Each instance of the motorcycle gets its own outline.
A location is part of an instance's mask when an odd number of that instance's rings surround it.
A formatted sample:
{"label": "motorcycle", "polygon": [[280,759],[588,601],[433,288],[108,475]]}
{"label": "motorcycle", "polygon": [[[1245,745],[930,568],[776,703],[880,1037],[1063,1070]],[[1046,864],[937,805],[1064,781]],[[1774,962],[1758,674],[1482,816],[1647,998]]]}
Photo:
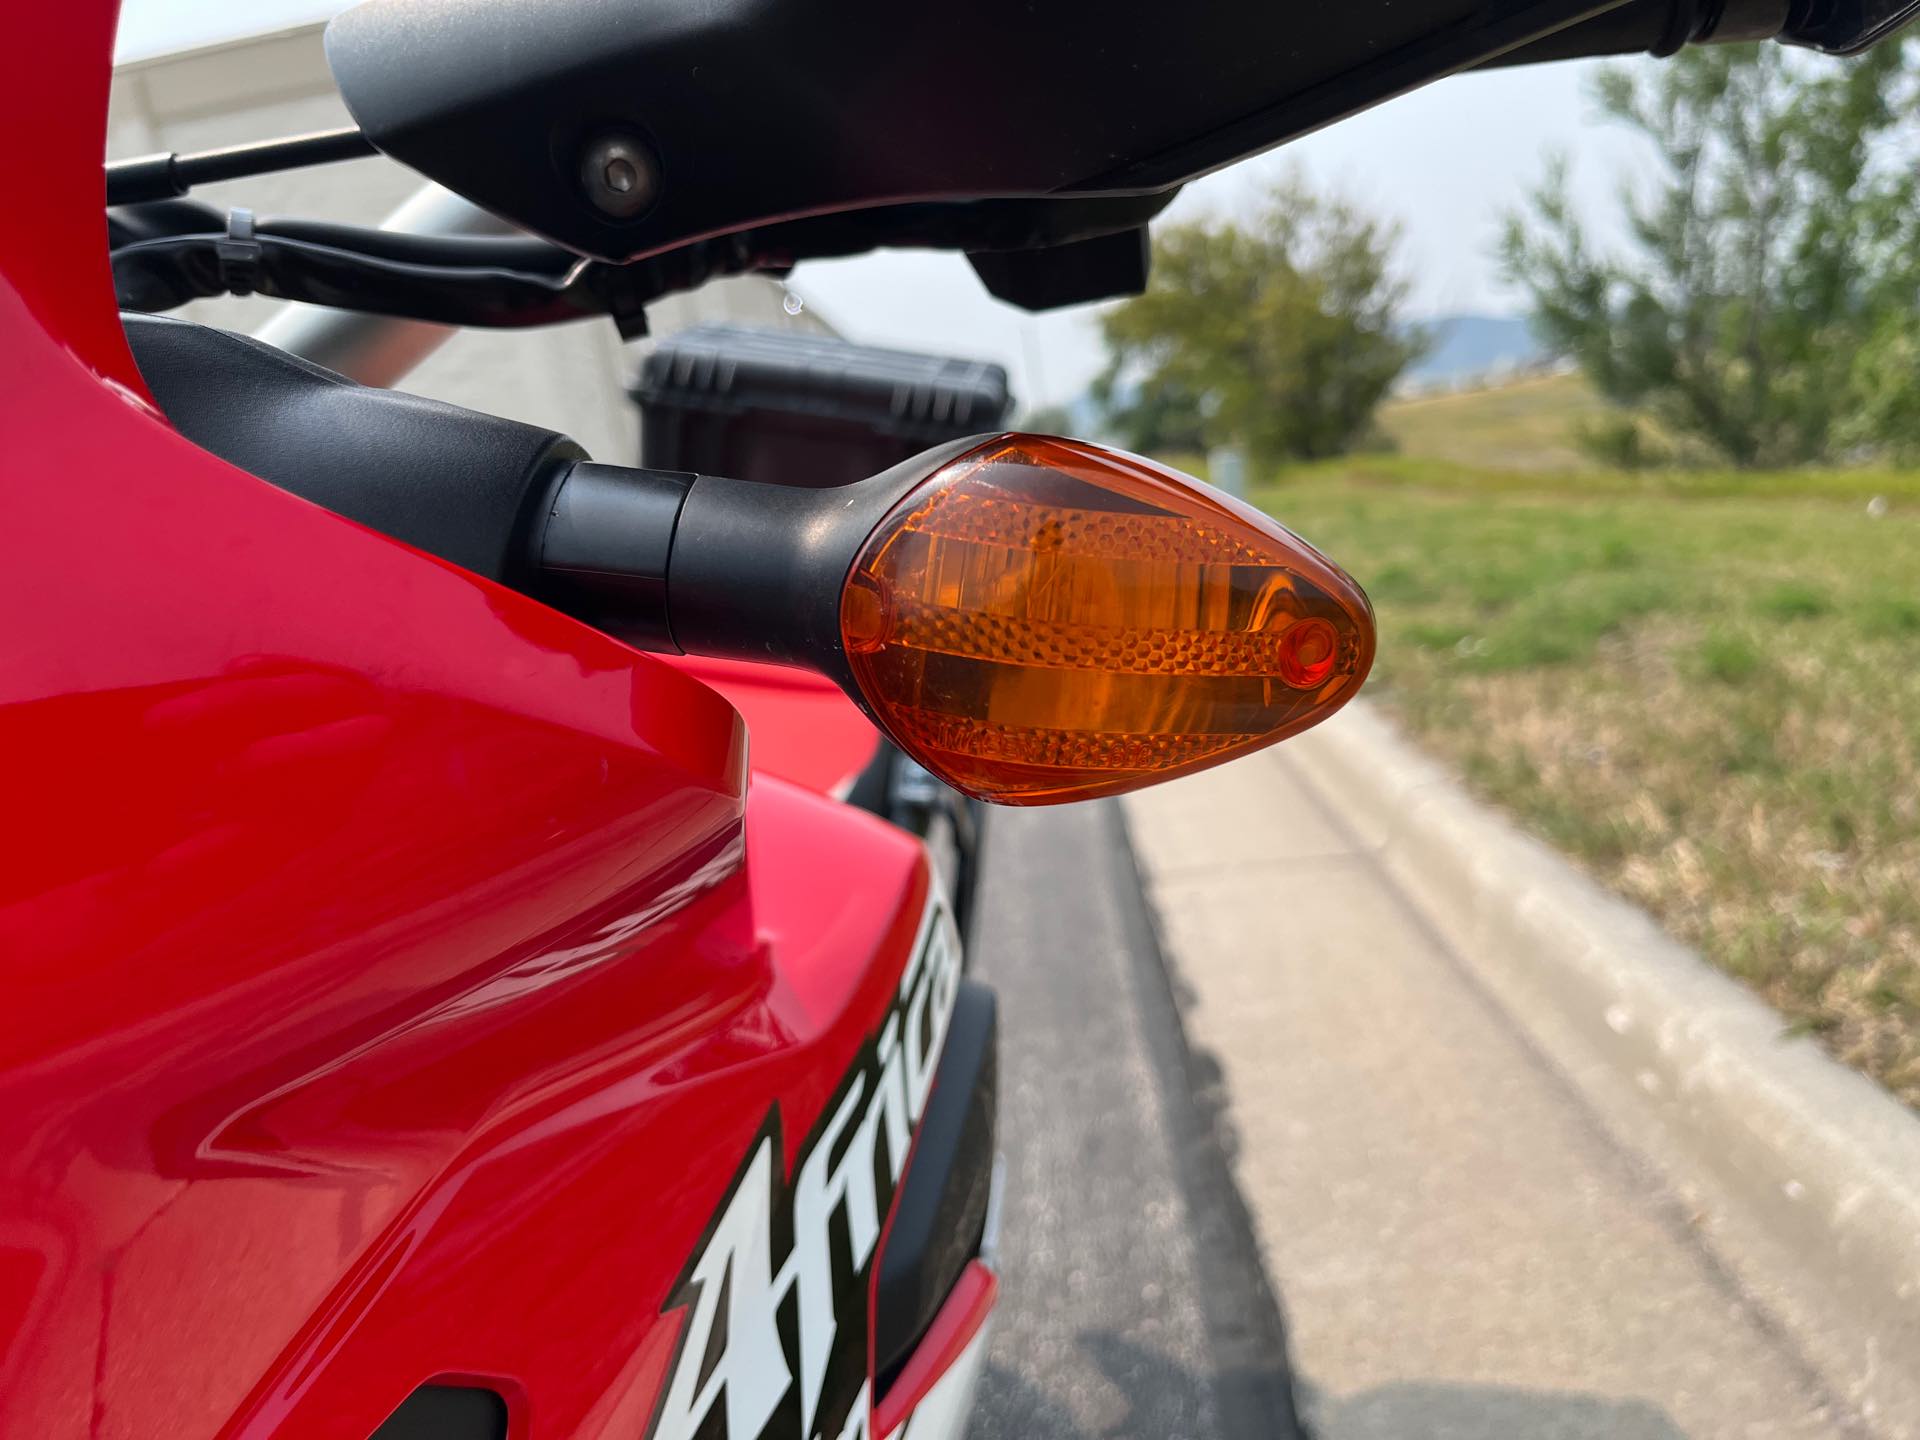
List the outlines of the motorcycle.
{"label": "motorcycle", "polygon": [[[1032,309],[1128,293],[1146,282],[1146,226],[1185,181],[1443,74],[1476,66],[1772,35],[1841,52],[1889,34],[1915,7],[1878,0],[1552,0],[1289,7],[913,7],[744,0],[371,0],[332,22],[328,52],[353,128],[112,165],[100,176],[114,3],[16,6],[0,61],[11,202],[0,224],[0,426],[9,558],[0,569],[0,733],[10,768],[0,934],[0,1432],[10,1435],[925,1440],[962,1433],[995,1301],[994,998],[964,971],[953,907],[919,837],[839,799],[873,735],[972,800],[1025,806],[1111,796],[1270,745],[1334,713],[1366,679],[1375,637],[1361,588],[1274,520],[1146,460],[1057,436],[975,435],[826,489],[596,463],[562,435],[357,383],[261,341],[166,316],[187,299],[253,292],[400,320],[516,328],[600,315],[637,334],[650,301],[712,278],[895,244],[963,250],[991,292]],[[379,151],[509,223],[512,233],[409,234],[202,206],[193,186]]]}

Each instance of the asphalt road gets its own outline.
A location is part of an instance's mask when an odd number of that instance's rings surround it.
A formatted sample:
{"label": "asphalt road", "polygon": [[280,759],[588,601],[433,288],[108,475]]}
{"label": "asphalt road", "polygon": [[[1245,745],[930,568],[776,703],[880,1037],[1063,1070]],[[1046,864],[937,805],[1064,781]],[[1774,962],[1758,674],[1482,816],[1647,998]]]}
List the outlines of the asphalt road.
{"label": "asphalt road", "polygon": [[1282,1325],[1205,1098],[1217,1087],[1187,1051],[1116,808],[1109,804],[994,813],[972,947],[978,973],[996,987],[1001,1001],[1001,1137],[1008,1164],[1003,1236],[1003,1297],[971,1434],[978,1440],[1289,1440],[1297,1434]]}

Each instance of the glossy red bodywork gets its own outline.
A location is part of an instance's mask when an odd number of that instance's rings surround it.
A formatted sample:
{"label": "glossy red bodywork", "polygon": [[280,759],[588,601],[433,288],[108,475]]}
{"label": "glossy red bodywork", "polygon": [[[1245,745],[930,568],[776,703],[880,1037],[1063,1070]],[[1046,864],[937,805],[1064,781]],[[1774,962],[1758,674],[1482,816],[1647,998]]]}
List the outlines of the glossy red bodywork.
{"label": "glossy red bodywork", "polygon": [[[0,129],[13,137],[0,213],[0,679],[0,1435],[327,1437],[366,1435],[422,1381],[465,1375],[500,1388],[519,1436],[641,1436],[680,1322],[660,1307],[772,1102],[781,1105],[791,1153],[891,996],[926,899],[920,847],[882,824],[747,767],[747,726],[716,690],[531,602],[290,497],[188,445],[146,405],[112,305],[99,202],[112,0],[15,7],[0,55]],[[829,789],[872,737],[836,696],[832,744],[754,738],[800,784]],[[763,703],[826,708],[814,694]]]}
{"label": "glossy red bodywork", "polygon": [[674,665],[722,693],[739,711],[752,738],[751,755],[754,771],[774,775],[822,793],[842,793],[874,757],[880,738],[877,729],[833,682],[803,670],[703,657],[673,657]]}
{"label": "glossy red bodywork", "polygon": [[998,1295],[998,1278],[984,1262],[975,1260],[964,1270],[913,1355],[873,1410],[873,1434],[888,1438],[910,1418],[913,1410],[954,1366],[984,1328]]}

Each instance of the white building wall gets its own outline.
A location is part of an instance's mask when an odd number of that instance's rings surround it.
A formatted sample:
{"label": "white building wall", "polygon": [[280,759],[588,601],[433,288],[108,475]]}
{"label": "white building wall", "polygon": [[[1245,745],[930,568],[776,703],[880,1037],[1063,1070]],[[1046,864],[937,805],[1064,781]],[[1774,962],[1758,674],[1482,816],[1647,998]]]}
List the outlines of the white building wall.
{"label": "white building wall", "polygon": [[[202,149],[349,125],[351,121],[326,69],[320,25],[311,25],[133,63],[116,68],[109,114],[108,158]],[[638,414],[623,391],[641,347],[623,345],[611,321],[599,318],[534,331],[459,331],[399,386],[404,390],[565,432],[602,460],[630,463],[637,457]],[[258,215],[289,214],[376,225],[420,186],[418,175],[381,156],[197,188],[194,197],[220,206],[245,205]],[[736,277],[651,306],[649,317],[656,337],[707,320],[818,331],[828,329],[812,312],[787,316],[781,286],[765,277]],[[253,297],[199,302],[175,313],[208,324],[252,333],[281,307],[280,302]]]}

